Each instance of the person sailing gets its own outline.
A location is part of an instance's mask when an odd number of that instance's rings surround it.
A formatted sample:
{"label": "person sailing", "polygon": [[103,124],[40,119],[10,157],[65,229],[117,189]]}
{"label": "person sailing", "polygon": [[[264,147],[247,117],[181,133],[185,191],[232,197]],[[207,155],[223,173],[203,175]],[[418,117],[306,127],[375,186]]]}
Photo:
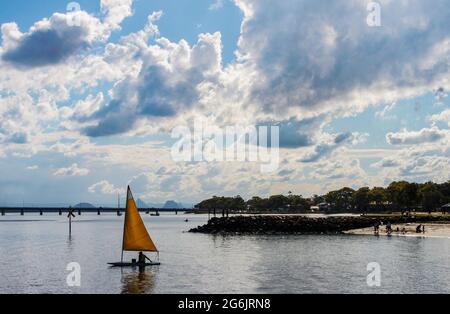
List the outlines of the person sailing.
{"label": "person sailing", "polygon": [[153,263],[147,256],[142,253],[144,252],[139,252],[138,263],[138,264],[142,265],[146,263],[146,259],[147,260],[151,263]]}

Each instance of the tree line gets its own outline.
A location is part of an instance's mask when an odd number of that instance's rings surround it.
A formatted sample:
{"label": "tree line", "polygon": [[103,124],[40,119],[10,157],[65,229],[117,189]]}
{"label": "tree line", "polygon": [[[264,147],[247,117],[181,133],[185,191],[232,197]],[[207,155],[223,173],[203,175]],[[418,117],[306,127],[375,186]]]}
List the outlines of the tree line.
{"label": "tree line", "polygon": [[429,182],[420,184],[403,181],[397,181],[392,183],[387,187],[363,187],[356,190],[348,187],[329,192],[323,195],[315,195],[310,198],[306,198],[301,195],[296,195],[290,192],[286,195],[274,195],[267,198],[263,198],[256,196],[246,201],[241,196],[231,197],[221,197],[215,196],[196,205],[196,209],[218,212],[224,215],[234,212],[309,212],[313,208],[319,206],[319,211],[332,212],[356,212],[360,213],[393,211],[406,212],[413,210],[431,212],[442,210],[443,205],[450,203],[450,181],[440,184]]}

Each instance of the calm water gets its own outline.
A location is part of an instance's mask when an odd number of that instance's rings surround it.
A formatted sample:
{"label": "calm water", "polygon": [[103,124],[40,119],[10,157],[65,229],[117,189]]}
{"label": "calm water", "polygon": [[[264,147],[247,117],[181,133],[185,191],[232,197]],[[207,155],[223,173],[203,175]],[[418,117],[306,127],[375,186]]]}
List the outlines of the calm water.
{"label": "calm water", "polygon": [[[0,218],[0,293],[395,293],[450,293],[450,239],[392,238],[365,236],[218,236],[184,233],[190,228],[206,222],[206,216],[164,215],[157,217],[144,216],[144,220],[161,252],[161,266],[147,269],[144,273],[130,269],[112,269],[107,267],[107,262],[119,261],[123,222],[123,218],[108,214],[100,216],[89,215],[77,216],[73,225],[73,236],[69,240],[67,219],[56,215],[36,216],[28,214],[24,217],[12,215]],[[381,288],[369,288],[366,283],[367,267],[369,262],[377,262],[382,266]],[[77,261],[81,266],[81,287],[71,288],[66,285],[66,264]],[[187,217],[191,222],[185,223]]]}

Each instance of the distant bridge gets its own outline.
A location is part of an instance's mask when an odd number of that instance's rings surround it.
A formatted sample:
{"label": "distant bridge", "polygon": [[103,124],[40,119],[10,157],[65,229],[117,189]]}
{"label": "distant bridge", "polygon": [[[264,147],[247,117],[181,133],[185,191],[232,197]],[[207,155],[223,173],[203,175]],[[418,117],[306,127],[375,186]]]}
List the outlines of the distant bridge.
{"label": "distant bridge", "polygon": [[[59,207],[0,207],[0,212],[2,216],[13,213],[18,214],[24,215],[27,213],[33,213],[43,215],[46,213],[57,213],[60,215],[67,214],[71,210],[76,214],[81,215],[84,213],[93,213],[99,215],[103,213],[115,213],[119,215],[123,214],[125,210],[124,208],[112,208],[107,207],[89,208],[81,208]],[[138,210],[142,213],[151,214],[168,213],[168,212],[177,214],[180,213],[185,213],[191,211],[191,209],[175,209],[153,208],[142,208]]]}

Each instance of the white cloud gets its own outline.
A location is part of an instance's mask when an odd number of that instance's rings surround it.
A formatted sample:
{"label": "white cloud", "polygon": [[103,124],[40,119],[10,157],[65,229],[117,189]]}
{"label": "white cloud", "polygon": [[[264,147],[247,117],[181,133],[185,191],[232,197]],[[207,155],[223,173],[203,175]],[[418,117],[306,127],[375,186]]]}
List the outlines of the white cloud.
{"label": "white cloud", "polygon": [[450,134],[448,130],[441,130],[435,126],[430,128],[425,128],[419,131],[407,131],[405,130],[401,132],[395,133],[387,133],[386,138],[387,142],[392,145],[414,145],[426,143],[430,143],[437,142],[444,138]]}
{"label": "white cloud", "polygon": [[448,127],[450,127],[450,109],[447,109],[438,114],[436,114],[431,117],[431,121],[434,122],[442,122],[447,123]]}
{"label": "white cloud", "polygon": [[104,19],[104,23],[108,25],[112,29],[117,30],[115,29],[120,29],[120,25],[124,19],[132,15],[132,8],[133,0],[101,0],[100,3],[101,9],[104,15],[105,15]]}
{"label": "white cloud", "polygon": [[[449,68],[447,48],[448,34],[444,25],[448,26],[450,15],[445,1],[437,1],[431,8],[420,1],[380,1],[383,9],[383,27],[375,29],[366,25],[366,3],[361,1],[335,1],[328,3],[313,1],[282,1],[254,0],[236,2],[246,14],[239,43],[239,54],[247,74],[256,72],[250,87],[252,103],[257,104],[268,114],[276,117],[316,115],[321,112],[336,112],[342,114],[356,113],[371,104],[393,102],[399,99],[424,93],[444,83],[448,84]],[[403,18],[398,16],[398,12],[404,12]]]}
{"label": "white cloud", "polygon": [[75,163],[70,166],[66,168],[61,168],[56,170],[53,174],[55,176],[85,176],[89,174],[89,170],[84,168],[79,168],[78,164],[76,163]]}
{"label": "white cloud", "polygon": [[[130,181],[146,199],[161,201],[172,199],[193,201],[216,194],[266,195],[272,191],[283,193],[294,187],[312,188],[316,193],[349,184],[382,184],[386,179],[448,180],[449,133],[434,126],[420,131],[391,132],[388,139],[393,145],[390,150],[370,149],[360,151],[350,148],[366,136],[354,133],[333,134],[324,129],[335,117],[355,115],[371,104],[389,104],[434,90],[438,100],[442,101],[449,89],[449,48],[448,31],[450,12],[446,1],[436,0],[432,6],[422,1],[382,1],[384,27],[376,29],[365,26],[366,8],[364,2],[353,0],[326,2],[294,0],[277,1],[259,0],[235,1],[245,14],[238,46],[237,59],[228,64],[222,63],[222,42],[220,33],[200,35],[195,45],[183,40],[175,42],[161,36],[157,23],[163,12],[152,13],[143,29],[108,43],[108,38],[132,12],[132,0],[102,0],[102,15],[95,17],[81,11],[82,25],[74,28],[62,25],[65,14],[55,14],[23,32],[16,23],[3,24],[0,52],[0,156],[23,162],[20,170],[25,171],[30,158],[43,169],[49,158],[84,160],[92,170],[80,169],[78,165],[56,170],[54,175],[84,175],[95,182],[113,167],[123,171],[108,180],[112,182]],[[176,164],[170,158],[170,148],[160,143],[148,142],[130,145],[118,145],[114,136],[98,145],[82,133],[98,136],[111,134],[142,135],[171,130],[172,126],[190,124],[195,117],[203,117],[213,126],[271,123],[280,125],[283,162],[277,175],[263,176],[254,164]],[[91,186],[88,192],[109,195],[124,191],[105,180]],[[53,35],[55,47],[64,48],[60,54],[47,54],[51,46],[35,45],[34,39],[44,35]],[[370,169],[378,173],[372,177],[365,173],[360,158],[380,158]],[[431,117],[429,121],[449,123],[449,109]],[[393,105],[387,105],[378,115],[387,119]],[[109,93],[102,88],[106,85],[113,86]],[[73,100],[71,95],[82,95],[82,99]],[[41,182],[53,181],[42,176]],[[299,163],[299,159],[315,163]],[[129,140],[124,135],[119,142]],[[32,44],[36,49],[25,50]],[[306,195],[311,191],[298,191]]]}
{"label": "white cloud", "polygon": [[347,145],[355,145],[366,140],[367,134],[351,133],[342,133],[337,135],[326,134],[322,135],[327,139],[321,143],[315,146],[313,149],[306,152],[299,161],[305,163],[316,162],[322,158],[329,155],[334,151],[339,148]]}
{"label": "white cloud", "polygon": [[114,194],[123,194],[125,193],[125,189],[119,188],[117,188],[112,184],[106,180],[104,180],[94,184],[88,188],[89,193],[94,193],[92,194],[99,193],[111,195]]}

